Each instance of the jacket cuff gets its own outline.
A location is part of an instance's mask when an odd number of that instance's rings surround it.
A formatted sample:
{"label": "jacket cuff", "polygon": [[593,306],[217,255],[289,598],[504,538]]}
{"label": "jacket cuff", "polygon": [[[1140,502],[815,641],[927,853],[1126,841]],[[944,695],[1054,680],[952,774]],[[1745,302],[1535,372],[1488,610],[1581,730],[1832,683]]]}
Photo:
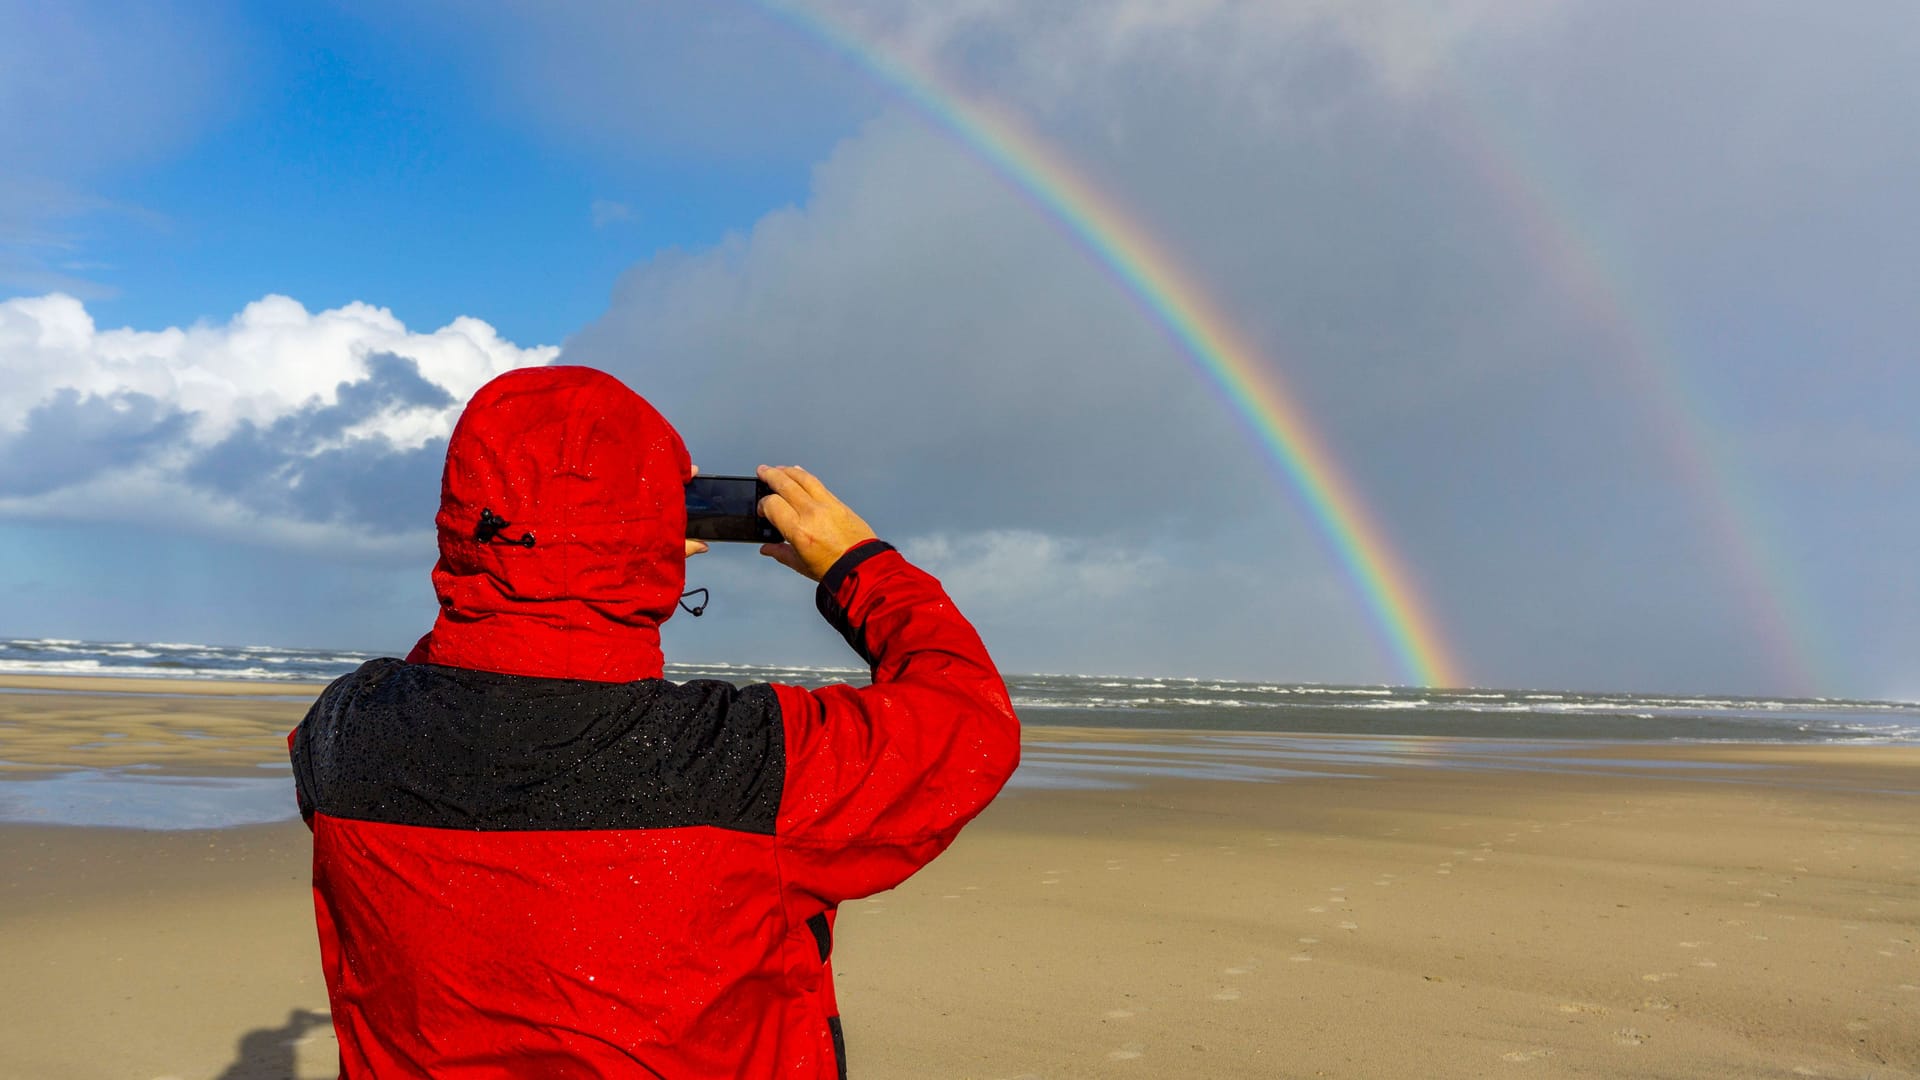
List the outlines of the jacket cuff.
{"label": "jacket cuff", "polygon": [[896,550],[892,545],[877,539],[869,539],[854,546],[842,554],[821,580],[816,590],[816,606],[820,613],[862,658],[871,666],[875,659],[868,648],[863,630],[852,625],[847,611],[839,597],[842,587],[857,568],[873,557]]}
{"label": "jacket cuff", "polygon": [[884,552],[895,550],[893,546],[876,538],[871,538],[853,546],[842,554],[820,581],[819,589],[827,595],[837,597],[840,588],[847,576],[868,559]]}

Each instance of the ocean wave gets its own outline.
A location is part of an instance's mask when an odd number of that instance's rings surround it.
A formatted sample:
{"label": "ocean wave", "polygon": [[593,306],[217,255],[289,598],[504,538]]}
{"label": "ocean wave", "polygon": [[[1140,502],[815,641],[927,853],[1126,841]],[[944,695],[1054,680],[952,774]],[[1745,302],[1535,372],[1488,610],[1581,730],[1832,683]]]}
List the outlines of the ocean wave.
{"label": "ocean wave", "polygon": [[308,681],[316,678],[312,674],[278,672],[259,667],[227,668],[212,670],[186,668],[176,665],[134,665],[104,664],[96,658],[71,660],[50,660],[40,661],[0,659],[0,674],[25,675],[54,675],[100,677],[125,677],[226,679],[272,681]]}

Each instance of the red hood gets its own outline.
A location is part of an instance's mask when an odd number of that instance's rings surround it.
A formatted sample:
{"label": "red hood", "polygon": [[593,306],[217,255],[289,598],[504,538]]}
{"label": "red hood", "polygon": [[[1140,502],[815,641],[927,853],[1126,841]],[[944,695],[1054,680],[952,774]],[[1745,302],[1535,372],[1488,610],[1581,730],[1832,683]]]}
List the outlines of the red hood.
{"label": "red hood", "polygon": [[[437,524],[440,557],[431,577],[441,610],[432,631],[414,648],[410,661],[533,676],[622,682],[661,675],[658,626],[672,614],[684,584],[685,484],[691,475],[690,458],[677,432],[646,401],[608,374],[584,367],[556,366],[514,370],[487,383],[469,402],[450,439]],[[510,523],[491,544],[476,540],[476,526],[486,510]],[[531,547],[508,543],[527,534],[535,539]]]}

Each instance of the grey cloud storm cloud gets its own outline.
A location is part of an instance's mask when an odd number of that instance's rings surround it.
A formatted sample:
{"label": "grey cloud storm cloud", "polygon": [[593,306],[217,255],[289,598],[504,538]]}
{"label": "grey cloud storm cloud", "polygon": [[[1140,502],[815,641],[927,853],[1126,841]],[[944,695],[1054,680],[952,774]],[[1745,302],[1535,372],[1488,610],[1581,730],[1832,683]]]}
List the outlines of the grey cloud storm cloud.
{"label": "grey cloud storm cloud", "polygon": [[132,465],[179,443],[184,436],[190,417],[149,395],[133,392],[86,396],[71,388],[62,388],[27,414],[22,429],[10,437],[0,436],[0,495],[35,496],[83,482],[107,470]]}
{"label": "grey cloud storm cloud", "polygon": [[327,522],[384,534],[418,530],[430,522],[437,502],[438,482],[447,442],[439,437],[413,447],[401,447],[381,434],[344,441],[349,429],[398,410],[413,408],[444,409],[457,403],[448,390],[423,378],[415,361],[389,353],[371,353],[366,357],[367,377],[339,384],[332,402],[318,400],[263,425],[246,420],[224,439],[196,453],[183,472],[190,483],[240,501],[255,513],[296,521]]}
{"label": "grey cloud storm cloud", "polygon": [[[1885,467],[1798,459],[1773,437],[1790,423],[1804,446],[1869,425],[1882,462],[1915,446],[1896,414],[1917,380],[1891,343],[1915,340],[1912,309],[1891,296],[1913,280],[1915,244],[1873,241],[1868,222],[1904,238],[1916,223],[1911,145],[1888,139],[1920,83],[1893,69],[1919,35],[1909,9],[1884,6],[1848,28],[1788,7],[1561,4],[1537,19],[1484,21],[1442,53],[1408,60],[1363,34],[1310,25],[1261,40],[1264,64],[1195,65],[1186,46],[1218,39],[1231,7],[1201,5],[1154,36],[1096,43],[1099,63],[1082,67],[1028,43],[1054,40],[1029,12],[1001,7],[930,45],[969,84],[1007,98],[1168,239],[1287,378],[1428,589],[1447,635],[1484,682],[1772,690],[1787,682],[1748,616],[1750,590],[1775,590],[1829,685],[1897,686],[1917,619],[1873,590],[1912,596],[1914,573],[1887,534],[1837,528],[1843,520],[1914,521],[1914,479],[1896,482],[1905,511],[1888,510]],[[818,167],[812,197],[710,251],[659,256],[622,280],[606,317],[569,343],[567,357],[612,367],[661,400],[709,464],[804,455],[869,496],[905,532],[1031,529],[1088,551],[1129,551],[1180,567],[1192,594],[1237,597],[1266,588],[1270,606],[1185,604],[1145,571],[1123,601],[1084,621],[1080,667],[1097,669],[1113,618],[1156,624],[1184,646],[1176,665],[1347,678],[1390,675],[1317,535],[1220,402],[1146,318],[1046,220],[942,136],[899,114],[871,124]],[[1724,492],[1690,479],[1655,425],[1679,421],[1725,467]],[[1741,576],[1714,518],[1723,514],[1772,560],[1768,580]],[[1623,349],[1648,350],[1668,385],[1648,385]],[[1013,616],[994,629],[1018,649],[1039,640]],[[1534,214],[1565,234],[1553,249]]]}

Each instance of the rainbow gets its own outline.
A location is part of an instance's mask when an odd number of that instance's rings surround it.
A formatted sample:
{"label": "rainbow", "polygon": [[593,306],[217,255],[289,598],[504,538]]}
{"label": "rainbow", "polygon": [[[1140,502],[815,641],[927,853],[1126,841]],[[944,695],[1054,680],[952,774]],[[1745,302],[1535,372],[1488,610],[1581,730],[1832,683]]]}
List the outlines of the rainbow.
{"label": "rainbow", "polygon": [[1832,665],[1815,660],[1819,653],[1804,629],[1814,625],[1806,601],[1798,596],[1787,561],[1768,546],[1769,529],[1755,499],[1710,436],[1712,411],[1687,384],[1682,361],[1663,345],[1654,305],[1634,296],[1627,284],[1633,279],[1611,258],[1601,238],[1579,225],[1588,216],[1574,212],[1573,185],[1558,179],[1516,131],[1502,128],[1498,109],[1445,98],[1437,104],[1438,127],[1453,149],[1507,209],[1535,264],[1564,296],[1578,303],[1588,323],[1606,338],[1616,375],[1632,387],[1676,479],[1694,495],[1692,505],[1710,539],[1717,564],[1711,571],[1728,579],[1740,608],[1738,625],[1764,649],[1773,671],[1796,695],[1813,695],[1828,679]]}
{"label": "rainbow", "polygon": [[1413,576],[1279,374],[1212,301],[1202,287],[1137,219],[1017,118],[950,87],[930,64],[914,62],[903,50],[885,48],[844,21],[779,0],[752,0],[760,9],[854,63],[900,95],[936,126],[947,131],[1056,221],[1151,314],[1222,397],[1295,494],[1364,601],[1375,630],[1408,681],[1427,686],[1460,686],[1466,682]]}

